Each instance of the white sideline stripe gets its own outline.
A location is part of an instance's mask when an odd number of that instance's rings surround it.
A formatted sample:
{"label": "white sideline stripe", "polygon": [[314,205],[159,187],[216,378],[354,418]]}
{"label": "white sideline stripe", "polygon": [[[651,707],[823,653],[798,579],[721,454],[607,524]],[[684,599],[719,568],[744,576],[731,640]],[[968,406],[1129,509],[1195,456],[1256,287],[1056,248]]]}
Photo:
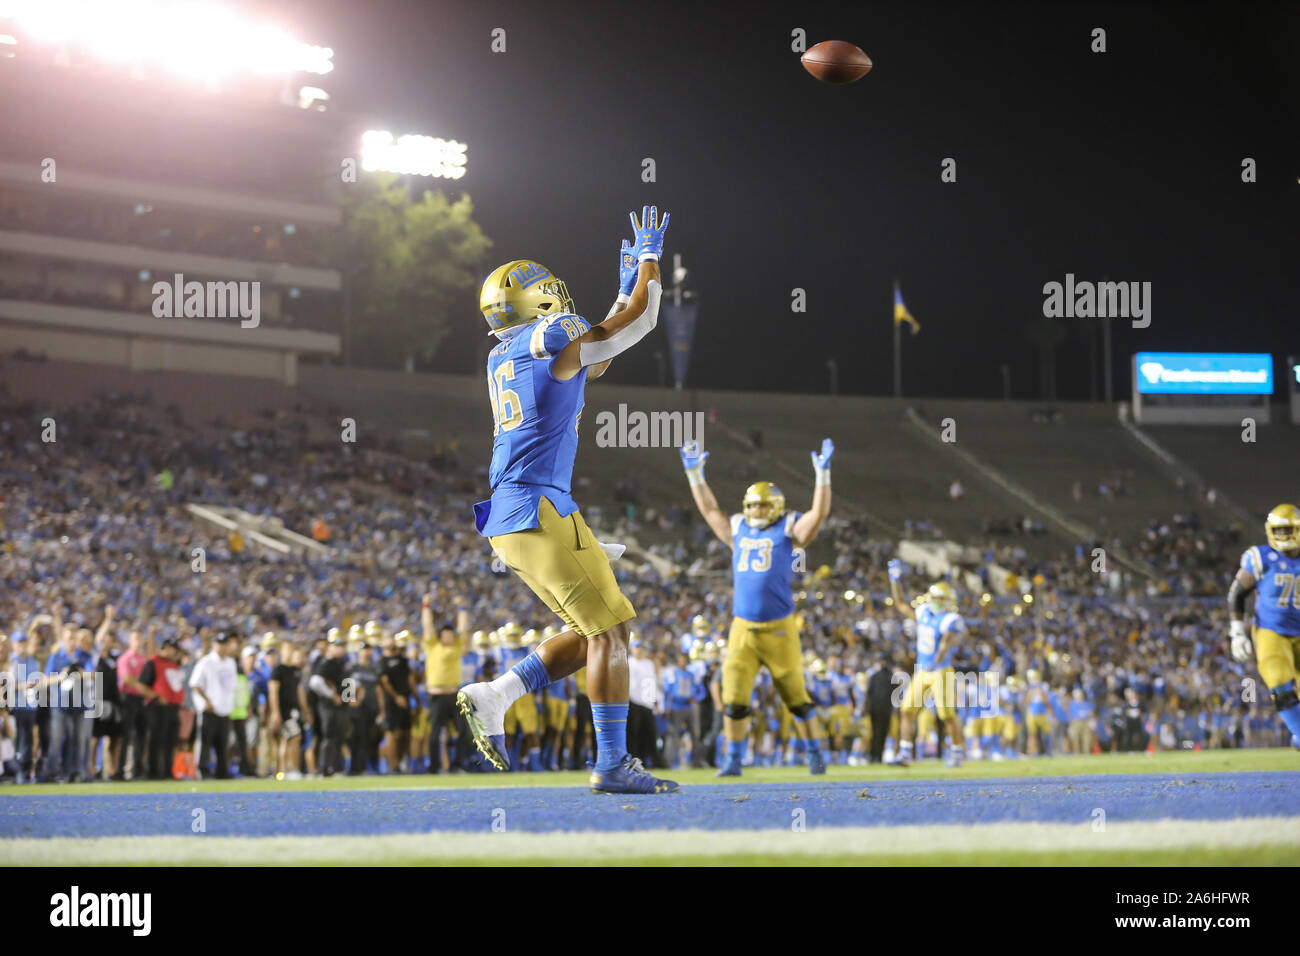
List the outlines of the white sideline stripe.
{"label": "white sideline stripe", "polygon": [[489,858],[494,860],[534,858],[589,860],[697,855],[722,857],[740,854],[795,855],[977,853],[997,851],[1107,851],[1287,845],[1300,846],[1300,817],[1277,816],[1217,821],[1108,822],[1105,831],[1095,833],[1091,823],[1000,823],[976,825],[817,828],[813,821],[803,833],[780,830],[652,830],[636,832],[463,833],[438,832],[374,835],[252,837],[182,836],[147,836],[94,838],[0,839],[0,865],[176,864],[295,864],[325,860],[364,864],[399,859]]}

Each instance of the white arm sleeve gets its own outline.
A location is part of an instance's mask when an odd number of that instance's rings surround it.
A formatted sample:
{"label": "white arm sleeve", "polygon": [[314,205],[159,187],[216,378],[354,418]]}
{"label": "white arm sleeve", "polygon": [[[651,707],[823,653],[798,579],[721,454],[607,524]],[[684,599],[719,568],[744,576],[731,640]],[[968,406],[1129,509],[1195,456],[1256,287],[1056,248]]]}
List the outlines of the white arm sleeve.
{"label": "white arm sleeve", "polygon": [[634,345],[656,327],[662,287],[658,280],[651,280],[647,286],[647,305],[642,314],[605,340],[598,342],[581,342],[580,347],[580,364],[585,367],[602,363],[611,359]]}
{"label": "white arm sleeve", "polygon": [[334,691],[330,684],[326,681],[322,675],[312,675],[308,683],[309,688],[319,696],[329,698],[333,697]]}

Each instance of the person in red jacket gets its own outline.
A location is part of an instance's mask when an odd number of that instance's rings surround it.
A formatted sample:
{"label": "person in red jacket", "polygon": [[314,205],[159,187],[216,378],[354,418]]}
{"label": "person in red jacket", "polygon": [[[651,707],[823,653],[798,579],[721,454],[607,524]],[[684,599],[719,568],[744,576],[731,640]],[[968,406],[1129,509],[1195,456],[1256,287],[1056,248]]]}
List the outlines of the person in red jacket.
{"label": "person in red jacket", "polygon": [[164,640],[158,652],[147,661],[140,673],[139,682],[145,689],[146,705],[149,715],[150,741],[149,779],[171,779],[173,754],[179,732],[179,710],[184,698],[184,679],[178,663],[179,647],[173,639]]}

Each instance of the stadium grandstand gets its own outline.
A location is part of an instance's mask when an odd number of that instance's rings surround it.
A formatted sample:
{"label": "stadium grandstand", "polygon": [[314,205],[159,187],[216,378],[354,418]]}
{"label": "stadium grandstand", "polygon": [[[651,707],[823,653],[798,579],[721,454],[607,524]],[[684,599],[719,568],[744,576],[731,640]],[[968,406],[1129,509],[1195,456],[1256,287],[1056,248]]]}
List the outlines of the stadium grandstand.
{"label": "stadium grandstand", "polygon": [[[330,110],[318,76],[305,70],[226,78],[200,75],[206,63],[195,60],[200,82],[175,82],[169,64],[134,57],[126,33],[103,34],[95,21],[63,24],[63,42],[41,42],[42,33],[14,30],[0,57],[0,114],[6,117],[6,134],[0,144],[0,341],[6,349],[130,368],[218,372],[295,382],[298,356],[331,356],[339,353],[343,303],[334,236],[343,218],[330,186],[337,181],[348,123]],[[216,284],[222,294],[201,296],[201,305],[160,314],[156,282]],[[259,142],[256,152],[232,148],[232,143]],[[238,293],[256,287],[256,318],[250,296]],[[324,55],[308,69],[328,69]],[[60,25],[40,22],[43,30],[58,32]]]}

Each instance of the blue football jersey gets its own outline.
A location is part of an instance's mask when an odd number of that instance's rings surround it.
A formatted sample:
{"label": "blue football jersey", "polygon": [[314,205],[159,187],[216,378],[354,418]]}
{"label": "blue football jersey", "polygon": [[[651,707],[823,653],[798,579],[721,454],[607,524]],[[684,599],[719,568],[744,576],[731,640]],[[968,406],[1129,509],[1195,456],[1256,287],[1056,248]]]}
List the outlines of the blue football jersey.
{"label": "blue football jersey", "polygon": [[579,316],[565,313],[545,317],[491,350],[487,363],[488,390],[494,417],[494,440],[489,482],[493,490],[492,499],[475,504],[476,527],[484,537],[537,528],[539,499],[546,495],[562,517],[578,509],[571,497],[571,481],[578,443],[578,426],[585,400],[586,368],[566,382],[552,376],[552,364],[564,347],[590,329],[590,324]]}
{"label": "blue football jersey", "polygon": [[464,653],[461,658],[461,681],[460,686],[464,686],[477,680],[481,672],[482,667],[480,655],[477,651],[469,650]]}
{"label": "blue football jersey", "polygon": [[1255,620],[1257,626],[1283,635],[1294,636],[1300,635],[1300,596],[1297,592],[1300,581],[1300,557],[1289,557],[1267,545],[1251,547],[1243,554],[1240,567],[1256,578]]}
{"label": "blue football jersey", "polygon": [[794,542],[793,529],[800,514],[791,512],[764,528],[755,528],[740,513],[731,517],[732,542],[733,546],[734,616],[744,620],[758,623],[779,620],[793,614],[795,609],[792,590]]}
{"label": "blue football jersey", "polygon": [[501,667],[500,674],[508,670],[528,656],[530,652],[527,647],[507,647],[503,645],[500,649],[500,661]]}
{"label": "blue football jersey", "polygon": [[956,641],[949,641],[949,646],[942,662],[935,659],[942,638],[951,633],[959,635],[965,631],[965,625],[959,613],[936,610],[928,604],[923,604],[916,612],[916,639],[917,667],[922,670],[936,670],[951,666],[952,651],[956,645]]}
{"label": "blue football jersey", "polygon": [[837,706],[851,705],[853,701],[853,677],[849,673],[835,671],[828,674],[832,690],[833,703]]}
{"label": "blue football jersey", "polygon": [[831,681],[825,677],[819,677],[806,673],[805,678],[806,687],[813,703],[818,707],[828,707],[832,705],[833,693]]}

